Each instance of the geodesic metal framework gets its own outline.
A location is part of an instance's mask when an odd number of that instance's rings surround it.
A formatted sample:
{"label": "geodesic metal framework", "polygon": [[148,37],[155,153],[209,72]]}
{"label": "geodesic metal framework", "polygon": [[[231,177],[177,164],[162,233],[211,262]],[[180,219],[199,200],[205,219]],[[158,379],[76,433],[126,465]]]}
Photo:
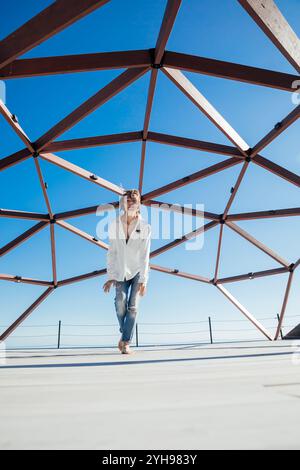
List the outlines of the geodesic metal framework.
{"label": "geodesic metal framework", "polygon": [[[203,217],[210,221],[199,228],[151,252],[152,258],[214,227],[220,227],[214,275],[212,279],[150,263],[150,268],[165,273],[210,284],[224,294],[258,330],[270,340],[278,339],[285,313],[294,273],[300,262],[300,258],[292,264],[237,225],[236,221],[300,215],[300,208],[292,208],[233,214],[228,213],[249,165],[257,165],[296,186],[300,187],[300,176],[262,156],[260,152],[286,129],[298,119],[300,114],[300,105],[296,106],[291,113],[275,125],[273,129],[252,148],[238,134],[213,106],[187,78],[182,70],[284,90],[288,92],[295,92],[300,70],[300,41],[272,0],[237,0],[297,71],[295,75],[180,53],[166,50],[166,45],[180,7],[183,0],[168,0],[156,44],[153,49],[47,57],[30,59],[16,59],[21,55],[86,15],[107,3],[111,0],[58,0],[0,42],[0,79],[5,80],[16,78],[121,68],[126,70],[110,82],[34,142],[30,140],[16,118],[0,100],[0,112],[25,145],[24,149],[0,160],[0,169],[3,170],[33,157],[48,213],[36,213],[0,208],[0,217],[24,219],[38,221],[35,225],[1,248],[1,257],[43,229],[50,228],[53,280],[47,281],[0,273],[0,280],[45,286],[46,289],[0,337],[3,342],[56,288],[107,273],[106,268],[58,281],[56,269],[55,224],[106,250],[108,245],[67,222],[71,218],[90,214],[113,207],[117,208],[120,201],[113,201],[106,205],[88,207],[59,213],[53,213],[40,165],[41,158],[120,196],[124,193],[124,189],[54,154],[53,152],[141,141],[141,157],[139,183],[143,204],[167,210],[180,210],[184,207],[170,205],[154,199],[156,197],[236,165],[241,165],[241,169],[223,213],[219,214],[184,208],[185,212],[196,217]],[[149,124],[158,73],[164,73],[219,129],[232,142],[231,146],[154,132],[149,129]],[[59,141],[55,140],[73,126],[146,73],[151,74],[143,128],[139,131]],[[198,150],[226,156],[225,160],[146,193],[142,191],[147,142],[152,142]],[[274,337],[223,285],[227,283],[274,275],[289,273],[278,326]],[[218,278],[220,256],[224,226],[229,228],[279,263],[279,268],[243,274],[225,278]]]}

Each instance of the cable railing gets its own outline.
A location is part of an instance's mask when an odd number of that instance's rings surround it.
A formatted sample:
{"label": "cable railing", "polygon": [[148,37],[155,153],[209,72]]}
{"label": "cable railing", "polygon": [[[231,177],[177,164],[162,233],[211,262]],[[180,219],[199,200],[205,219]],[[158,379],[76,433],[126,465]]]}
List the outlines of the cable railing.
{"label": "cable railing", "polygon": [[[176,344],[186,344],[190,342],[202,344],[238,341],[256,338],[260,338],[259,334],[247,319],[219,319],[209,316],[205,319],[196,321],[170,322],[135,322],[135,346],[142,346]],[[63,323],[60,319],[59,323],[23,325],[18,328],[18,333],[12,335],[6,343],[8,349],[37,348],[48,348],[105,347],[113,347],[120,336],[118,323],[101,324],[93,323]],[[284,323],[281,327],[281,339],[291,329],[300,323],[300,314],[292,314],[287,316]],[[265,326],[274,329],[278,326],[279,314],[264,315],[257,320],[263,321]],[[107,328],[113,328],[114,332],[107,331]],[[0,326],[1,330],[6,328],[5,324]],[[175,327],[178,331],[172,331]],[[52,331],[47,332],[51,327]],[[247,325],[245,328],[242,324]]]}

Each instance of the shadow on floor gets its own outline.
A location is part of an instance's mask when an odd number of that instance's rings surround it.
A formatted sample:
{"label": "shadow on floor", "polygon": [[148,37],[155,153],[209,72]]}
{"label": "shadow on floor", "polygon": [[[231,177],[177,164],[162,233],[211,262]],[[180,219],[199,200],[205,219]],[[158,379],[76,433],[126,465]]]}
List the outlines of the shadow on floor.
{"label": "shadow on floor", "polygon": [[204,357],[186,358],[160,359],[139,360],[135,360],[133,355],[131,360],[102,362],[80,363],[72,363],[58,364],[54,363],[50,364],[38,364],[6,365],[0,366],[0,369],[35,369],[60,368],[83,367],[92,367],[111,366],[130,365],[145,364],[168,363],[202,361],[209,361],[229,359],[235,359],[267,357],[294,355],[293,351],[288,352],[268,353],[261,353],[238,355],[208,356]]}
{"label": "shadow on floor", "polygon": [[[278,348],[285,349],[291,346],[287,343],[283,345],[276,344],[258,345],[257,344],[252,346],[247,345],[243,346],[239,345],[233,345],[229,343],[225,345],[213,346],[209,344],[197,343],[182,346],[170,347],[166,346],[162,348],[151,346],[145,346],[137,347],[133,345],[131,349],[136,352],[140,351],[149,353],[154,352],[164,351],[191,350],[199,349],[202,351],[209,350],[209,351],[229,349],[234,350],[269,349],[273,348],[280,349]],[[15,350],[12,356],[8,351],[5,358],[10,359],[20,359],[20,353],[22,358],[23,359],[55,358],[63,357],[65,358],[76,357],[97,357],[110,356],[116,352],[119,354],[117,348],[112,348],[107,352],[93,352],[81,353],[79,348],[76,353],[64,353],[63,348],[59,351],[45,354],[39,353],[32,353],[32,350],[28,351],[28,356],[26,350],[21,350],[19,354]],[[64,349],[68,351],[68,348]]]}

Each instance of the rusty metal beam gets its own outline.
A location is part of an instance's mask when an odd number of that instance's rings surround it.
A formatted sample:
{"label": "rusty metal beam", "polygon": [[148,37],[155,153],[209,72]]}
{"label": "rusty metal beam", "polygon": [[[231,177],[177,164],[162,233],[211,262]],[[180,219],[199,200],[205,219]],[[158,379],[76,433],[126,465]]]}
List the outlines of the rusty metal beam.
{"label": "rusty metal beam", "polygon": [[98,53],[56,56],[16,60],[0,70],[0,79],[10,79],[31,77],[82,72],[103,70],[125,68],[141,67],[150,66],[151,62],[151,50],[134,50],[132,51],[104,52]]}
{"label": "rusty metal beam", "polygon": [[289,274],[288,280],[286,288],[283,302],[280,315],[278,324],[274,340],[277,340],[279,336],[282,326],[285,314],[289,296],[292,283],[293,277],[294,272],[292,270]]}
{"label": "rusty metal beam", "polygon": [[296,208],[280,209],[275,210],[271,210],[251,212],[232,214],[227,215],[227,221],[246,220],[266,219],[282,217],[299,216],[300,214],[300,207]]}
{"label": "rusty metal beam", "polygon": [[265,327],[257,320],[255,318],[237,299],[235,299],[233,295],[226,289],[221,285],[223,284],[216,284],[216,287],[232,302],[251,323],[253,323],[256,328],[263,333],[263,335],[267,337],[268,339],[272,341],[272,337],[271,335]]}
{"label": "rusty metal beam", "polygon": [[[198,281],[203,282],[209,284],[211,283],[210,279],[205,277],[194,274],[187,273],[183,271],[178,270],[164,267],[150,263],[149,265],[150,269],[180,277]],[[62,287],[69,284],[76,283],[88,279],[106,274],[106,268],[94,271],[89,273],[76,276],[66,279],[58,281],[58,287]]]}
{"label": "rusty metal beam", "polygon": [[293,269],[294,269],[295,271],[296,267],[297,269],[300,264],[300,258],[299,258],[294,265]]}
{"label": "rusty metal beam", "polygon": [[62,134],[71,128],[80,121],[105,103],[146,73],[149,69],[147,66],[142,68],[136,68],[128,69],[117,77],[95,94],[87,100],[43,135],[38,140],[35,144],[35,148],[39,152],[45,148],[48,144],[57,138]]}
{"label": "rusty metal beam", "polygon": [[150,263],[149,267],[154,270],[157,271],[176,276],[189,279],[198,281],[210,284],[211,283],[210,279],[206,278],[206,277],[181,271],[177,269],[173,269],[164,267]]}
{"label": "rusty metal beam", "polygon": [[13,218],[21,219],[38,220],[48,220],[49,222],[49,215],[47,214],[22,211],[7,209],[0,209],[0,217]]}
{"label": "rusty metal beam", "polygon": [[160,64],[164,54],[166,45],[174,25],[177,14],[181,5],[181,0],[168,0],[163,19],[159,34],[156,45],[154,55],[154,64]]}
{"label": "rusty metal beam", "polygon": [[0,42],[0,68],[2,68],[20,56],[64,29],[76,21],[82,18],[96,9],[101,7],[106,4],[110,0],[83,0],[70,2],[69,0],[57,0],[32,18],[27,22]]}
{"label": "rusty metal beam", "polygon": [[220,284],[229,283],[233,282],[237,282],[247,280],[252,280],[252,279],[264,277],[273,275],[284,274],[290,271],[289,270],[288,268],[283,267],[281,268],[275,268],[267,270],[252,272],[247,273],[223,278],[216,279],[215,283]]}
{"label": "rusty metal beam", "polygon": [[142,142],[141,151],[140,168],[139,173],[139,182],[138,186],[139,188],[139,192],[142,193],[143,185],[144,170],[145,166],[146,150],[146,140],[145,140]]}
{"label": "rusty metal beam", "polygon": [[272,250],[262,243],[256,239],[246,231],[231,221],[225,220],[225,224],[234,231],[242,237],[248,241],[262,251],[287,269],[290,265],[290,263],[277,254]]}
{"label": "rusty metal beam", "polygon": [[153,103],[155,89],[157,80],[158,71],[159,70],[156,69],[152,70],[150,80],[148,92],[146,109],[143,128],[142,139],[145,140],[147,139],[151,114]]}
{"label": "rusty metal beam", "polygon": [[217,254],[215,268],[214,276],[213,280],[214,284],[217,280],[219,267],[221,250],[223,235],[224,228],[224,224],[220,224],[220,230],[218,242]]}
{"label": "rusty metal beam", "polygon": [[155,200],[149,199],[151,200],[146,200],[141,203],[147,206],[156,207],[160,209],[169,211],[178,212],[184,215],[189,215],[207,219],[212,220],[220,221],[221,217],[220,215],[206,211],[202,211],[198,209],[182,206],[178,204],[173,204]]}
{"label": "rusty metal beam", "polygon": [[53,287],[49,287],[44,293],[35,300],[31,306],[27,308],[23,314],[8,328],[6,329],[2,335],[0,335],[0,342],[4,341],[9,335],[11,335],[16,328],[31,314],[33,310],[37,308],[48,296],[54,289]]}
{"label": "rusty metal beam", "polygon": [[226,218],[235,198],[237,194],[237,192],[244,177],[249,164],[249,162],[247,161],[245,161],[240,172],[236,182],[234,186],[229,199],[227,203],[223,213],[223,217],[224,219]]}
{"label": "rusty metal beam", "polygon": [[67,230],[96,245],[101,248],[108,249],[108,245],[95,237],[87,233],[68,223],[62,220],[57,220],[56,223],[60,226]]}
{"label": "rusty metal beam", "polygon": [[288,116],[287,116],[281,121],[276,124],[273,129],[256,144],[251,151],[250,156],[253,157],[263,150],[267,146],[275,139],[285,130],[295,122],[300,116],[300,105],[299,105],[290,112]]}
{"label": "rusty metal beam", "polygon": [[28,159],[32,154],[27,148],[25,148],[10,155],[1,159],[0,160],[0,171],[2,171],[18,163],[20,163]]}
{"label": "rusty metal beam", "polygon": [[120,195],[124,194],[124,189],[96,175],[91,172],[80,167],[72,163],[53,154],[49,153],[43,153],[39,155],[43,159],[58,166],[79,176],[87,180],[104,188],[114,192]]}
{"label": "rusty metal beam", "polygon": [[91,137],[81,138],[68,140],[56,141],[52,142],[44,148],[44,152],[54,152],[72,150],[108,145],[117,144],[136,142],[142,140],[142,131],[138,131],[136,132],[132,132],[107,135]]}
{"label": "rusty metal beam", "polygon": [[150,255],[151,258],[157,256],[162,253],[189,240],[196,237],[202,233],[203,233],[213,228],[219,224],[220,223],[216,221],[212,221],[186,234],[181,237],[174,240],[167,244],[166,244],[151,252]]}
{"label": "rusty metal beam", "polygon": [[221,78],[244,82],[255,85],[264,86],[291,92],[295,91],[293,84],[295,81],[300,79],[299,75],[294,75],[270,70],[213,59],[212,58],[200,57],[176,52],[166,51],[164,57],[163,65],[166,67],[198,73]]}
{"label": "rusty metal beam", "polygon": [[149,131],[147,135],[147,140],[153,142],[174,146],[182,147],[190,149],[198,150],[211,153],[225,155],[239,158],[244,160],[244,155],[235,147],[204,141],[188,138],[171,135]]}
{"label": "rusty metal beam", "polygon": [[49,218],[53,219],[53,213],[48,195],[47,193],[46,186],[42,173],[42,172],[38,159],[39,158],[35,156],[34,158],[34,162],[38,176],[43,195],[48,211],[49,215]]}
{"label": "rusty metal beam", "polygon": [[154,95],[158,73],[158,68],[160,65],[165,50],[166,44],[171,33],[175,20],[177,14],[181,4],[181,0],[168,0],[156,44],[155,48],[152,52],[152,64],[153,68],[151,74],[148,92],[146,109],[145,114],[143,128],[141,154],[139,177],[139,183],[138,185],[140,193],[142,193],[146,153],[146,144]]}
{"label": "rusty metal beam", "polygon": [[35,225],[24,232],[16,238],[1,248],[0,249],[0,257],[4,255],[25,241],[48,225],[49,222],[45,221],[41,221]]}
{"label": "rusty metal beam", "polygon": [[85,208],[76,209],[57,213],[55,216],[56,220],[72,218],[81,216],[94,214],[98,213],[102,211],[117,209],[119,206],[119,201],[113,201],[113,202],[97,205],[99,206],[92,206]]}
{"label": "rusty metal beam", "polygon": [[258,25],[280,51],[298,72],[300,72],[300,40],[280,11],[273,0],[238,0],[239,2]]}
{"label": "rusty metal beam", "polygon": [[107,268],[103,269],[84,274],[65,279],[58,281],[58,287],[63,287],[63,286],[89,279],[95,277],[106,274],[106,269]]}
{"label": "rusty metal beam", "polygon": [[250,147],[239,135],[225,119],[199,91],[186,77],[181,71],[164,67],[163,66],[163,71],[170,80],[193,102],[215,125],[246,157]]}
{"label": "rusty metal beam", "polygon": [[211,175],[219,172],[236,165],[240,163],[241,161],[234,158],[231,158],[208,167],[192,174],[179,179],[168,184],[164,186],[142,195],[142,202],[143,202],[171,191],[191,183],[207,177]]}
{"label": "rusty metal beam", "polygon": [[22,141],[31,153],[35,151],[34,150],[32,143],[27,135],[20,125],[18,121],[18,119],[14,114],[10,113],[9,109],[6,106],[0,98],[0,113],[13,130],[18,136]]}
{"label": "rusty metal beam", "polygon": [[16,275],[4,274],[0,274],[0,280],[18,283],[22,283],[36,285],[48,286],[52,286],[54,284],[50,281],[46,281],[44,280],[34,279],[30,278]]}
{"label": "rusty metal beam", "polygon": [[157,80],[158,70],[153,68],[151,74],[148,92],[146,109],[145,113],[143,129],[142,135],[143,143],[142,141],[141,157],[139,177],[139,190],[141,194],[142,192],[144,171],[146,152],[146,142],[148,134],[149,125],[153,102],[154,94]]}
{"label": "rusty metal beam", "polygon": [[111,201],[113,202],[97,205],[99,206],[93,206],[62,212],[56,214],[55,216],[56,220],[71,218],[81,216],[95,214],[104,211],[108,211],[119,208],[119,201]]}
{"label": "rusty metal beam", "polygon": [[277,164],[258,154],[256,156],[252,158],[252,161],[256,164],[276,175],[297,186],[300,187],[300,176]]}
{"label": "rusty metal beam", "polygon": [[50,229],[51,249],[51,253],[52,267],[53,283],[55,287],[57,284],[57,270],[56,253],[55,234],[54,223],[50,223]]}

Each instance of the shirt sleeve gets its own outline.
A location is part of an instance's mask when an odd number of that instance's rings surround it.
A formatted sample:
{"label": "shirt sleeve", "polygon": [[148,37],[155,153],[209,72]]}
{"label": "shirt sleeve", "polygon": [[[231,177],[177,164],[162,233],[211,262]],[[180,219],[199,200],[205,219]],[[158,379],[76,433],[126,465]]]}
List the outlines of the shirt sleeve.
{"label": "shirt sleeve", "polygon": [[111,223],[109,227],[108,233],[109,241],[109,245],[107,253],[106,262],[107,260],[107,272],[108,280],[116,280],[116,240],[113,229],[113,224]]}
{"label": "shirt sleeve", "polygon": [[140,255],[140,282],[144,283],[146,286],[148,281],[149,275],[149,260],[150,256],[151,236],[151,227],[148,223],[147,229],[142,239],[142,243]]}

